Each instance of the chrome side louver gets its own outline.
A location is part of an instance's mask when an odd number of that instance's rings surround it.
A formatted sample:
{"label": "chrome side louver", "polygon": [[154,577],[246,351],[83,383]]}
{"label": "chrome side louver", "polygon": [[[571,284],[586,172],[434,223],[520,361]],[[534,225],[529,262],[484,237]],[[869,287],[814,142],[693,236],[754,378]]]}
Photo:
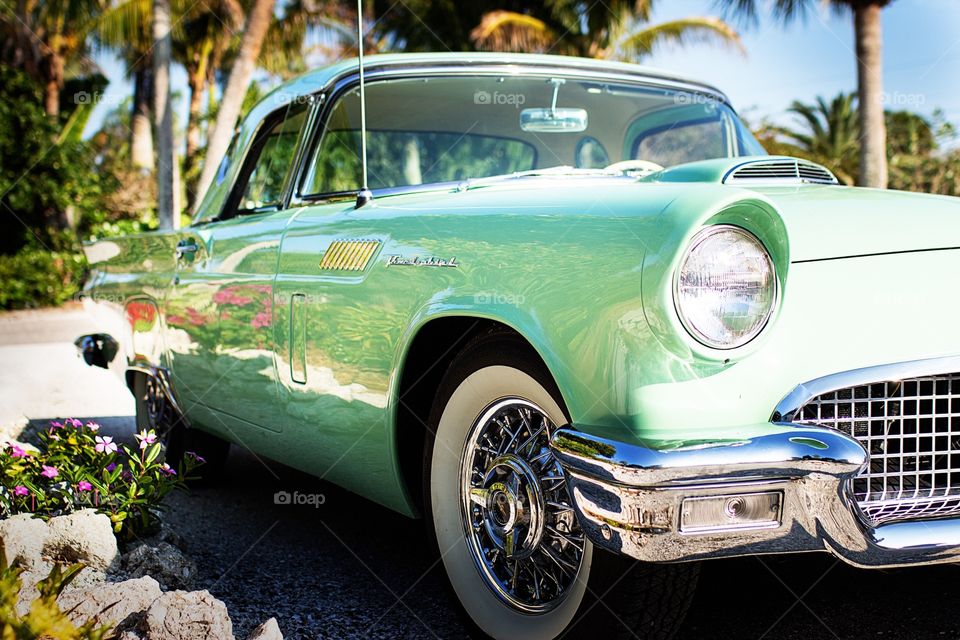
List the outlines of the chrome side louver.
{"label": "chrome side louver", "polygon": [[829,170],[822,166],[808,161],[784,158],[784,159],[750,161],[734,168],[727,173],[723,180],[723,184],[736,184],[756,186],[765,185],[833,184],[838,184],[838,180]]}

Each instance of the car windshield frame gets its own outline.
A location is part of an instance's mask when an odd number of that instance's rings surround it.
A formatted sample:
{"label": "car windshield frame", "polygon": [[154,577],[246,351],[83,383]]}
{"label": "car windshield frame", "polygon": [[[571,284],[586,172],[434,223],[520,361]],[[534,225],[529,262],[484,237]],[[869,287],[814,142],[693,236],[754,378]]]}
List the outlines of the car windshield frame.
{"label": "car windshield frame", "polygon": [[[550,65],[453,64],[434,67],[396,65],[364,69],[367,88],[382,80],[424,80],[438,78],[502,77],[506,76],[545,79],[557,77],[582,82],[610,83],[629,86],[639,90],[670,91],[689,96],[690,100],[716,103],[722,107],[735,125],[733,144],[740,148],[753,144],[755,152],[766,153],[743,122],[725,95],[708,85],[640,73],[611,72],[575,67],[559,67]],[[293,168],[295,178],[288,206],[300,206],[354,199],[359,189],[352,189],[313,194],[307,193],[307,181],[312,171],[310,166],[324,135],[329,117],[341,98],[359,86],[359,74],[354,70],[336,77],[321,91],[317,91],[317,112],[306,133],[297,166]],[[458,188],[474,179],[371,188],[374,197],[413,192],[446,191]],[[487,181],[501,176],[479,176],[475,179]],[[728,157],[747,157],[746,152]],[[501,174],[505,179],[516,174]],[[580,171],[571,167],[571,174]],[[535,176],[537,171],[524,172]]]}

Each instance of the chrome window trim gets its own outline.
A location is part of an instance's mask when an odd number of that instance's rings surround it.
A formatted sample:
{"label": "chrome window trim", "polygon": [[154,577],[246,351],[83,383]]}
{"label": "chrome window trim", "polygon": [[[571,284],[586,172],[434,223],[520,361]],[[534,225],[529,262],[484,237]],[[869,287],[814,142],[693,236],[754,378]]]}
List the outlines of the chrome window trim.
{"label": "chrome window trim", "polygon": [[771,422],[792,422],[801,408],[811,400],[823,394],[846,388],[902,379],[934,375],[960,371],[960,355],[948,356],[872,366],[827,375],[798,385],[778,403],[771,418]]}

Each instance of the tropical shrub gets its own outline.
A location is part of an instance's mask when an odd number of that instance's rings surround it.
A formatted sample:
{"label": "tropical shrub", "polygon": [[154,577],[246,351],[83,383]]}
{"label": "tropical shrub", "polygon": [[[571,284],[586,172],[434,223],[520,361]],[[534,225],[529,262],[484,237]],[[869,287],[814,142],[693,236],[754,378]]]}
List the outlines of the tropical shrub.
{"label": "tropical shrub", "polygon": [[0,452],[0,517],[21,513],[32,513],[44,517],[54,516],[85,508],[93,508],[109,517],[119,538],[128,540],[157,530],[163,499],[171,490],[183,488],[185,479],[204,460],[194,454],[187,455],[180,470],[172,469],[162,458],[163,448],[153,430],[137,433],[138,449],[133,449],[99,433],[99,424],[69,419],[63,422],[55,421],[40,436],[40,449],[33,451],[12,443]]}
{"label": "tropical shrub", "polygon": [[38,597],[31,602],[28,613],[22,617],[17,611],[17,605],[23,586],[20,576],[23,572],[22,568],[9,565],[0,551],[0,637],[5,639],[30,640],[101,640],[111,629],[106,626],[99,627],[91,620],[77,628],[57,604],[57,598],[66,586],[77,576],[85,565],[78,563],[63,570],[56,564],[46,578],[37,584]]}

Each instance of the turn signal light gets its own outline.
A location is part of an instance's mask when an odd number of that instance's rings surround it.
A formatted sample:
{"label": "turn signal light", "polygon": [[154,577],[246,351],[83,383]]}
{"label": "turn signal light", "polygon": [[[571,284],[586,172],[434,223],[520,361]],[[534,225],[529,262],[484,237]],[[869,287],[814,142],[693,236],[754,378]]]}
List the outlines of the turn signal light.
{"label": "turn signal light", "polygon": [[718,532],[730,530],[773,528],[780,526],[782,513],[782,492],[773,491],[759,493],[693,497],[682,500],[680,529],[681,533],[697,533]]}

